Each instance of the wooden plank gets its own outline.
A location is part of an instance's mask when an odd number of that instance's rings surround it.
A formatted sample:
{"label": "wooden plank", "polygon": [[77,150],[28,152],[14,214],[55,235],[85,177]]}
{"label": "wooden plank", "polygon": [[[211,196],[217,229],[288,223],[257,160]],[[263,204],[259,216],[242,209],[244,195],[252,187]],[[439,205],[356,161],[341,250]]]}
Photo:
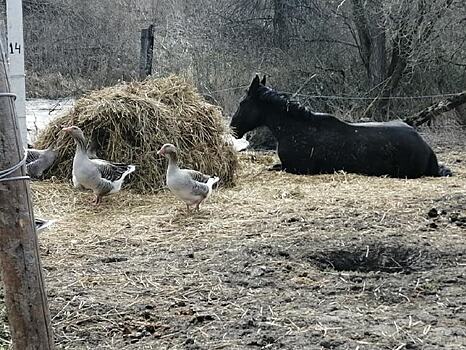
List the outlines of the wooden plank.
{"label": "wooden plank", "polygon": [[[23,179],[14,181],[0,182],[0,263],[4,287],[5,299],[13,346],[14,350],[45,350],[54,349],[53,339],[40,259],[37,238],[35,230],[29,183]],[[21,139],[19,127],[14,108],[14,103],[11,97],[0,96],[0,170],[5,170],[19,163],[24,156],[24,151]],[[6,63],[3,49],[0,45],[0,93],[10,92],[6,69]],[[23,166],[9,176],[25,176],[25,167]]]}
{"label": "wooden plank", "polygon": [[151,24],[148,29],[141,29],[141,44],[139,66],[139,73],[140,79],[144,79],[148,76],[152,74],[153,49],[154,41],[154,34],[153,25]]}

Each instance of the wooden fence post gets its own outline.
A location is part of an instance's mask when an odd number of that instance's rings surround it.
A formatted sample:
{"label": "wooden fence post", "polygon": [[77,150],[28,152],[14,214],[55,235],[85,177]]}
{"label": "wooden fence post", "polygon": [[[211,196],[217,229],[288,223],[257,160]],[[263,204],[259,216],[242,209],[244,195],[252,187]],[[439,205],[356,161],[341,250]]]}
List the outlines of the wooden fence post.
{"label": "wooden fence post", "polygon": [[50,319],[40,262],[38,245],[30,196],[29,183],[23,179],[4,181],[12,177],[20,177],[25,175],[25,167],[21,166],[9,175],[3,172],[19,163],[25,157],[17,118],[15,114],[13,98],[6,96],[10,91],[7,74],[5,57],[3,48],[0,44],[0,95],[0,128],[0,181],[0,205],[0,262],[4,286],[5,300],[13,346],[14,350],[49,350],[54,349],[53,337],[50,323]]}
{"label": "wooden fence post", "polygon": [[145,79],[148,76],[152,74],[153,47],[154,41],[154,27],[152,24],[146,29],[141,29],[141,45],[139,65],[139,75],[141,80]]}

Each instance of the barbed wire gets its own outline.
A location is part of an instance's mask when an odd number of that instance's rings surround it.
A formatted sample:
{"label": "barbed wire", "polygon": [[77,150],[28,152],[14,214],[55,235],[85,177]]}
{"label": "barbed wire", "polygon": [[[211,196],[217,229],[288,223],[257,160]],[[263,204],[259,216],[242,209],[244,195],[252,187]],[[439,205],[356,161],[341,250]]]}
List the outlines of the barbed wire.
{"label": "barbed wire", "polygon": [[[402,96],[378,97],[349,96],[327,95],[319,95],[297,94],[290,92],[284,91],[280,91],[280,93],[288,94],[301,97],[312,98],[343,100],[376,100],[374,99],[385,100],[398,99],[402,100],[417,99],[424,99],[452,97],[458,95],[458,93],[433,94],[429,95]],[[244,85],[236,87],[231,87],[208,92],[213,93],[231,91],[243,89],[249,87],[249,85]]]}
{"label": "barbed wire", "polygon": [[213,91],[209,91],[209,93],[213,93],[229,91],[244,89],[249,87],[249,85],[242,85],[244,86],[232,87],[226,88]]}
{"label": "barbed wire", "polygon": [[[459,93],[451,93],[447,94],[424,95],[412,96],[401,96],[379,97],[370,97],[348,96],[343,96],[321,95],[316,95],[296,94],[296,96],[312,98],[331,99],[359,100],[373,100],[377,99],[381,100],[402,99],[406,100],[413,99],[427,99],[443,97],[450,97],[455,96]],[[284,92],[287,93],[289,92]]]}

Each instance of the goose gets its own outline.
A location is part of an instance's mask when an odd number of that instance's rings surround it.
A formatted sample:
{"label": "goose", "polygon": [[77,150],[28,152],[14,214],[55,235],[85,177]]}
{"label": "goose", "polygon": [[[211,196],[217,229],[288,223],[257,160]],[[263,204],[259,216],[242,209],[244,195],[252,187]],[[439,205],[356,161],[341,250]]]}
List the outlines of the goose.
{"label": "goose", "polygon": [[168,165],[166,175],[166,182],[169,190],[186,203],[188,213],[194,205],[196,210],[199,210],[199,205],[211,195],[214,185],[219,181],[219,177],[210,177],[198,171],[189,169],[180,169],[178,165],[177,150],[173,144],[164,144],[156,154],[163,156],[168,159]]}
{"label": "goose", "polygon": [[237,139],[232,136],[230,136],[230,141],[234,151],[239,152],[246,150],[249,147],[250,143],[249,141],[243,138],[239,139]]}
{"label": "goose", "polygon": [[96,158],[90,159],[89,154],[86,148],[86,141],[82,130],[76,126],[72,126],[61,129],[70,135],[75,140],[77,147],[73,162],[72,178],[74,187],[80,189],[89,189],[93,191],[95,195],[94,205],[98,205],[101,201],[103,196],[119,192],[126,176],[135,170],[135,165],[128,165],[120,163],[114,163],[104,160]]}
{"label": "goose", "polygon": [[55,220],[48,220],[37,218],[35,218],[35,227],[37,232],[38,232],[50,226],[55,223]]}
{"label": "goose", "polygon": [[249,147],[250,143],[245,138],[237,139],[232,135],[230,134],[225,134],[224,133],[223,138],[227,145],[228,145],[236,152],[240,152],[245,150]]}
{"label": "goose", "polygon": [[43,149],[27,148],[26,169],[26,173],[32,178],[36,179],[41,178],[44,172],[53,165],[58,155],[57,150],[51,145],[47,149]]}

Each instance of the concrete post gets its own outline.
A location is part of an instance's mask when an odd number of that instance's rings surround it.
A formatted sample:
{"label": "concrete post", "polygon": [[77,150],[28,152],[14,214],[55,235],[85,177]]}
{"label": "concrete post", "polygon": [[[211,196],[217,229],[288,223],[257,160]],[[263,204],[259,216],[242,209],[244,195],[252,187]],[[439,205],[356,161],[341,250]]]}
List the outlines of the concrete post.
{"label": "concrete post", "polygon": [[25,80],[24,57],[23,24],[22,0],[6,0],[7,20],[7,47],[8,67],[11,91],[17,95],[15,102],[15,107],[19,123],[20,132],[22,141],[24,147],[27,147],[27,128],[25,102]]}

